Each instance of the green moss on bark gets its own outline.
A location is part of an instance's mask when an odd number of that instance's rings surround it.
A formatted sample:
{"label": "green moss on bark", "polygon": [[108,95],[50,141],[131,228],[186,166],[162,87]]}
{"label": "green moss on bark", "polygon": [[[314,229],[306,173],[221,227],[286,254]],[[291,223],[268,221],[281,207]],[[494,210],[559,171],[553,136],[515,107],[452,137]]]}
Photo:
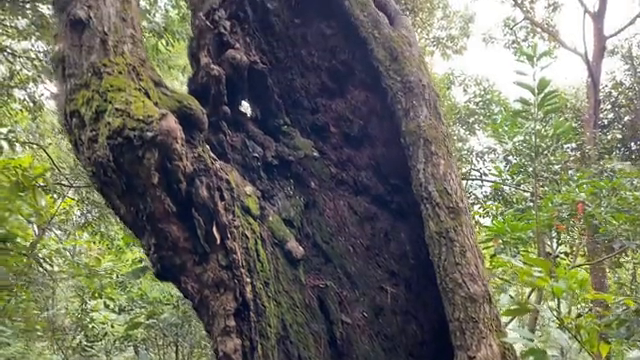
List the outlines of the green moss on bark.
{"label": "green moss on bark", "polygon": [[[297,353],[294,358],[307,359],[321,358],[316,352],[320,347],[321,336],[315,339],[307,324],[314,322],[307,318],[314,313],[314,309],[309,307],[304,298],[305,290],[304,277],[297,271],[292,270],[283,255],[267,242],[270,237],[263,237],[260,224],[253,217],[250,211],[245,212],[239,209],[238,214],[249,237],[249,252],[254,271],[253,280],[254,287],[261,309],[261,321],[259,325],[259,359],[277,359],[281,357],[279,351],[287,351]],[[276,233],[282,238],[287,238],[292,235],[279,217],[274,216],[271,221],[266,222],[270,232],[272,228],[277,229]],[[281,342],[290,343],[284,346],[278,346]],[[274,232],[273,238],[277,237]]]}
{"label": "green moss on bark", "polygon": [[267,221],[267,226],[269,230],[277,241],[282,244],[285,244],[290,241],[295,239],[293,235],[284,223],[280,216],[272,214]]}
{"label": "green moss on bark", "polygon": [[[94,65],[67,95],[65,111],[69,114],[75,114],[73,121],[82,122],[84,126],[93,128],[97,133],[88,133],[100,145],[106,145],[107,139],[117,129],[126,131],[121,137],[132,136],[154,127],[160,119],[161,110],[167,110],[181,120],[189,119],[201,123],[206,119],[204,111],[193,97],[187,94],[172,90],[165,86],[153,70],[134,59],[123,55],[106,59]],[[194,124],[198,127],[207,126],[202,124]]]}
{"label": "green moss on bark", "polygon": [[257,196],[253,195],[247,195],[244,199],[243,204],[245,208],[249,213],[252,217],[257,218],[260,216],[260,205]]}

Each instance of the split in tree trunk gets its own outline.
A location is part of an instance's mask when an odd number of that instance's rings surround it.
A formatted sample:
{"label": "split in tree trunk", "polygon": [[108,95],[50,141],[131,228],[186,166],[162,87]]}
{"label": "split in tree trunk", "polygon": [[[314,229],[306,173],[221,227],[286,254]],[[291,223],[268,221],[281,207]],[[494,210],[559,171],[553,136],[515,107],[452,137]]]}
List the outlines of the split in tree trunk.
{"label": "split in tree trunk", "polygon": [[169,89],[148,62],[143,51],[136,0],[55,0],[60,26],[57,61],[64,124],[78,157],[108,204],[141,241],[159,279],[172,282],[190,300],[211,338],[218,359],[512,359],[513,351],[499,342],[502,331],[498,314],[493,305],[469,213],[434,91],[407,18],[388,0],[267,1],[191,0],[193,37],[189,55],[194,72],[188,84],[191,96]]}

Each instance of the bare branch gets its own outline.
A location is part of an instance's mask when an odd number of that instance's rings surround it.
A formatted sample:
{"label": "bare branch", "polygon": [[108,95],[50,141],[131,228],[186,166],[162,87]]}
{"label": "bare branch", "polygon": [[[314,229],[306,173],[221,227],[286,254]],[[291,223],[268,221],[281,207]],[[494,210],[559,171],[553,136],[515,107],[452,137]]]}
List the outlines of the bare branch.
{"label": "bare branch", "polygon": [[630,19],[630,20],[617,30],[611,34],[605,37],[607,40],[619,35],[634,24],[639,18],[640,20],[640,12],[639,12],[634,16]]}
{"label": "bare branch", "polygon": [[558,314],[552,309],[548,306],[550,312],[562,329],[567,333],[579,344],[583,351],[584,351],[592,357],[594,355],[592,351],[588,345],[586,345],[579,333],[574,332],[572,328],[567,325],[563,317]]}
{"label": "bare branch", "polygon": [[610,0],[598,0],[598,7],[594,14],[595,16],[600,18],[600,20],[604,20],[604,17],[606,13],[607,9],[608,1]]}
{"label": "bare branch", "polygon": [[[512,316],[504,325],[504,327],[505,329],[509,327],[513,321],[517,319],[519,317],[517,316]],[[528,302],[535,291],[537,289],[534,287],[535,288],[531,288],[526,297],[526,301]]]}
{"label": "bare branch", "polygon": [[538,20],[526,9],[522,3],[517,0],[513,0],[514,6],[518,8],[530,24],[548,36],[554,41],[561,47],[570,52],[581,58],[585,63],[589,61],[584,57],[584,54],[577,49],[571,46],[565,41],[562,39],[556,30],[551,29]]}
{"label": "bare branch", "polygon": [[57,186],[68,188],[85,189],[94,187],[92,185],[88,184],[78,184],[59,182],[53,182],[50,184]]}
{"label": "bare branch", "polygon": [[571,269],[579,268],[580,267],[589,266],[601,263],[622,253],[628,249],[628,246],[624,246],[619,249],[611,253],[593,261],[586,262],[578,264],[571,266],[570,270]]}
{"label": "bare branch", "polygon": [[468,177],[463,177],[462,180],[464,181],[468,181],[483,182],[495,184],[514,189],[524,192],[528,193],[532,193],[532,191],[528,189],[520,187],[519,186],[506,183],[494,180],[486,179],[482,178]]}
{"label": "bare branch", "polygon": [[573,259],[572,259],[570,268],[572,268],[576,265],[580,254],[584,246],[585,246],[584,237],[582,237],[583,239],[577,245],[573,254]]}
{"label": "bare branch", "polygon": [[49,152],[45,146],[41,144],[36,142],[29,141],[13,140],[19,144],[28,146],[32,146],[42,151],[49,160],[53,166],[60,174],[63,177],[67,184],[73,184],[73,182],[69,180],[61,168],[54,159],[54,158]]}
{"label": "bare branch", "polygon": [[578,0],[578,1],[586,14],[590,16],[592,19],[594,16],[594,11],[590,9],[589,8],[586,4],[584,0]]}

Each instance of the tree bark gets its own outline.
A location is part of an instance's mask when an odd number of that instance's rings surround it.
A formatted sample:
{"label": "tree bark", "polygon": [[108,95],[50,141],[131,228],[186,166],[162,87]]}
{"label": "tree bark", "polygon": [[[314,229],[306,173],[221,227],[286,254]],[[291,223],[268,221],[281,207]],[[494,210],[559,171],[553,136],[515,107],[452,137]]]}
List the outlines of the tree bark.
{"label": "tree bark", "polygon": [[[168,88],[149,64],[142,49],[137,0],[53,0],[59,22],[56,62],[61,93],[60,106],[64,125],[78,157],[107,203],[141,241],[159,279],[172,282],[191,301],[211,338],[217,359],[514,359],[513,350],[500,344],[501,323],[491,298],[481,256],[433,87],[409,23],[392,1],[191,0],[193,38],[189,53],[194,73],[189,82],[190,97]],[[243,100],[250,104],[250,113],[241,107]]]}
{"label": "tree bark", "polygon": [[[595,169],[598,158],[598,147],[597,140],[601,111],[601,86],[602,68],[606,51],[607,38],[604,31],[604,24],[607,12],[608,0],[599,0],[597,9],[591,14],[593,30],[593,47],[591,55],[587,60],[588,73],[587,82],[587,109],[583,121],[583,126],[585,139],[584,144],[585,167]],[[588,261],[594,262],[589,268],[590,279],[593,291],[605,294],[609,292],[609,284],[606,263],[595,262],[606,254],[606,246],[596,236],[598,228],[589,220],[590,216],[585,216],[585,241]],[[609,306],[605,300],[595,299],[593,303],[593,311],[598,318],[603,317],[608,310]],[[603,357],[598,348],[594,355],[594,359],[610,358],[610,356]],[[600,334],[601,341],[607,341],[605,333]]]}

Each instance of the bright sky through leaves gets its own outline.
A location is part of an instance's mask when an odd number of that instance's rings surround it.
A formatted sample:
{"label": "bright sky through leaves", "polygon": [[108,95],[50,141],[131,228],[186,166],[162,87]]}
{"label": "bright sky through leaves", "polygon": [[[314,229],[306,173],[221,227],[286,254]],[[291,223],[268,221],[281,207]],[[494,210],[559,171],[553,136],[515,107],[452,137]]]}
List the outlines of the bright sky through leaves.
{"label": "bright sky through leaves", "polygon": [[[471,39],[468,44],[468,49],[465,54],[446,62],[436,59],[434,63],[434,69],[439,72],[449,69],[461,70],[469,74],[475,74],[487,77],[496,83],[501,90],[508,94],[513,94],[519,90],[512,84],[516,76],[514,72],[517,65],[509,50],[503,48],[499,45],[487,46],[483,43],[483,36],[486,32],[490,31],[496,35],[500,35],[501,20],[512,12],[509,5],[500,0],[451,0],[453,7],[460,7],[469,6],[476,14],[476,18]],[[586,74],[584,65],[578,57],[561,48],[558,52],[558,60],[546,71],[546,76],[553,78],[555,83],[560,86],[580,85]],[[583,50],[582,11],[577,0],[562,0],[564,7],[557,21],[560,33],[567,42],[578,49]],[[611,33],[627,22],[632,16],[640,11],[640,0],[616,0],[609,2],[606,23],[606,33]],[[616,68],[616,64],[612,60],[606,59],[604,66],[605,73]],[[632,26],[621,37],[631,33],[636,33],[640,28],[640,21]],[[587,44],[591,43],[591,29],[587,27]],[[588,5],[596,1],[587,0]]]}

